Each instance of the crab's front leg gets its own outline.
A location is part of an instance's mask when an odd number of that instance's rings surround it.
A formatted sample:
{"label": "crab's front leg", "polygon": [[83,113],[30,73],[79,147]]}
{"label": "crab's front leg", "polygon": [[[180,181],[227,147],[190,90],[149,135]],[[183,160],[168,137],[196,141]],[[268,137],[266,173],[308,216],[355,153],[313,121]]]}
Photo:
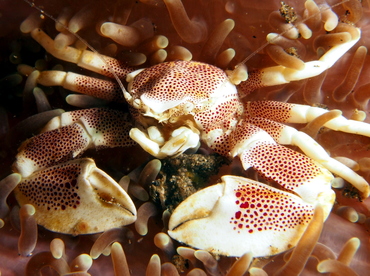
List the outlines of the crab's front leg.
{"label": "crab's front leg", "polygon": [[[257,101],[246,103],[246,111],[249,117],[247,121],[263,129],[269,133],[277,143],[281,144],[298,146],[306,155],[320,163],[330,171],[341,177],[351,183],[354,187],[358,189],[362,198],[367,198],[370,193],[369,185],[364,178],[360,176],[352,170],[336,160],[330,157],[328,153],[313,139],[307,134],[289,126],[280,123],[280,122],[289,123],[308,123],[321,116],[328,114],[327,110],[320,108],[302,105],[270,101]],[[337,131],[341,131],[370,137],[370,125],[366,123],[352,120],[348,120],[344,117],[340,115],[329,120],[322,125]]]}
{"label": "crab's front leg", "polygon": [[90,159],[79,159],[67,161],[79,156],[88,148],[101,148],[133,145],[135,143],[128,137],[128,132],[131,126],[125,119],[125,113],[104,109],[89,109],[79,111],[67,112],[49,122],[45,128],[46,132],[29,139],[22,144],[13,167],[14,171],[21,175],[22,179],[15,190],[15,194],[19,204],[33,204],[36,210],[35,216],[37,223],[53,231],[70,234],[83,234],[101,232],[108,229],[132,223],[136,218],[136,210],[132,201],[125,191],[108,175],[96,167],[94,161]]}

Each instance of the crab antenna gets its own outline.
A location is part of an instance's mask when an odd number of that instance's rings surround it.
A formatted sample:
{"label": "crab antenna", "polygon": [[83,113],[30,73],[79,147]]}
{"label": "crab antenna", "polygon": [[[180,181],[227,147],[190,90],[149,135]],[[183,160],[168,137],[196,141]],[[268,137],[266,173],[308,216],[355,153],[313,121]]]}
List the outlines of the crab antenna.
{"label": "crab antenna", "polygon": [[42,14],[53,20],[54,22],[59,24],[62,26],[83,43],[93,52],[100,58],[107,67],[107,68],[116,80],[121,89],[123,93],[127,92],[121,81],[118,76],[111,67],[106,61],[103,55],[102,55],[92,46],[84,39],[79,35],[75,32],[71,31],[69,27],[65,25],[50,14],[44,11],[44,10],[37,6],[32,2],[28,0],[22,0],[27,3],[31,6],[31,7],[36,9],[37,10]]}
{"label": "crab antenna", "polygon": [[270,44],[271,44],[271,41],[273,41],[277,39],[297,26],[299,22],[300,23],[303,23],[321,13],[328,10],[338,6],[346,2],[352,1],[350,0],[344,0],[340,2],[332,5],[333,6],[327,6],[322,8],[321,7],[319,12],[313,14],[306,18],[302,20],[297,23],[293,24],[292,25],[291,27],[277,35],[274,39],[273,37],[270,41],[267,41],[249,55],[241,62],[236,65],[233,71],[237,69],[239,67],[243,65],[248,61],[254,56],[261,51]]}

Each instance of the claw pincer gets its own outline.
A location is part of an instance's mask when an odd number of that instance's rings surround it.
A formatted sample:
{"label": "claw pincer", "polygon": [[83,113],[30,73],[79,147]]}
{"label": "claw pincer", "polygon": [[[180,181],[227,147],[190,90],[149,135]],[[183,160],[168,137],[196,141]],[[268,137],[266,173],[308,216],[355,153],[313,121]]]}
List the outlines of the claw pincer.
{"label": "claw pincer", "polygon": [[[235,176],[223,176],[220,184],[214,185],[195,193],[179,205],[172,214],[169,224],[169,234],[172,238],[197,248],[201,248],[213,253],[230,256],[240,256],[249,251],[255,256],[267,256],[276,254],[287,250],[295,245],[305,230],[313,215],[314,205],[306,202],[298,196],[249,179]],[[329,187],[320,194],[320,200],[314,204],[324,204],[325,220],[330,212],[335,196],[333,191]]]}
{"label": "claw pincer", "polygon": [[101,232],[116,227],[133,223],[136,219],[136,209],[131,199],[123,189],[109,175],[97,168],[94,161],[88,158],[70,160],[74,158],[79,157],[86,149],[123,146],[133,144],[127,135],[131,125],[125,120],[123,113],[105,109],[91,109],[64,113],[59,117],[53,118],[45,128],[45,132],[31,138],[23,143],[19,149],[13,169],[21,175],[22,179],[14,191],[20,205],[31,204],[36,208],[35,216],[37,223],[52,231],[74,235]]}

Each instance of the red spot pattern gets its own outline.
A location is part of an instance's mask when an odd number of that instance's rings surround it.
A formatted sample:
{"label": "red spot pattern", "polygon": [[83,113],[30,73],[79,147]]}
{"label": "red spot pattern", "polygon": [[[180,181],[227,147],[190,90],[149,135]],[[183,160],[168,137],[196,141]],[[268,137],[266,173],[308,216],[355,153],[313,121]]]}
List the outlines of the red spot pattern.
{"label": "red spot pattern", "polygon": [[42,207],[49,211],[60,210],[65,210],[68,208],[77,208],[80,203],[80,197],[78,194],[77,178],[81,172],[81,168],[79,164],[64,164],[57,167],[53,167],[46,169],[43,171],[34,173],[31,178],[26,179],[17,186],[19,190],[30,202],[32,204],[38,207]]}
{"label": "red spot pattern", "polygon": [[[203,63],[191,61],[176,61],[172,62],[162,63],[146,69],[135,77],[132,87],[131,95],[135,99],[139,99],[145,92],[145,97],[159,103],[175,101],[188,100],[195,104],[208,99],[219,86],[228,79],[224,71],[214,66]],[[203,109],[207,109],[205,105]]]}
{"label": "red spot pattern", "polygon": [[261,71],[255,70],[257,71],[252,71],[248,72],[248,78],[246,81],[242,82],[238,85],[238,89],[241,97],[247,96],[248,95],[255,90],[265,86],[262,84],[262,75]]}
{"label": "red spot pattern", "polygon": [[249,233],[265,231],[271,231],[278,232],[297,227],[299,225],[307,225],[310,221],[313,215],[314,208],[310,205],[301,203],[281,192],[266,185],[255,183],[254,184],[240,185],[235,191],[236,200],[234,204],[238,205],[239,209],[231,219],[230,222],[233,226],[233,229],[239,231],[248,231]]}
{"label": "red spot pattern", "polygon": [[[197,123],[202,126],[202,129],[206,134],[215,129],[221,129],[225,132],[233,127],[231,126],[235,124],[237,119],[240,118],[243,112],[243,108],[238,98],[232,98],[234,99],[227,100],[215,107],[210,108],[203,112],[199,112],[194,115],[194,118]],[[215,143],[222,147],[224,143],[219,143],[219,141],[215,141]],[[216,149],[220,154],[221,150],[220,149]]]}
{"label": "red spot pattern", "polygon": [[248,118],[248,122],[264,130],[277,142],[281,135],[282,131],[285,126],[285,125],[282,124],[277,122],[272,121],[268,119],[257,117],[251,117],[253,118]]}
{"label": "red spot pattern", "polygon": [[71,159],[74,153],[82,152],[88,145],[88,139],[85,138],[83,129],[79,125],[73,124],[74,125],[67,126],[54,130],[40,134],[26,141],[21,147],[22,151],[17,156],[17,158],[22,157],[33,161],[35,169],[36,170],[52,166],[59,163],[65,162]]}
{"label": "red spot pattern", "polygon": [[[32,160],[36,170],[48,167],[68,161],[74,156],[80,156],[90,145],[83,128],[77,124],[71,124],[51,131],[40,134],[26,141],[21,147],[17,158],[21,157]],[[97,148],[110,147],[122,147],[135,145],[135,142],[129,137],[128,133],[131,128],[131,124],[126,121],[125,114],[121,112],[102,108],[96,108],[69,112],[68,114],[71,118],[72,122],[82,121],[91,134],[102,134],[102,138],[96,140]]]}
{"label": "red spot pattern", "polygon": [[248,102],[246,107],[247,113],[248,113],[250,117],[258,117],[268,119],[277,122],[285,122],[291,117],[290,113],[293,105],[289,103],[280,102],[272,101],[254,101],[252,102]]}
{"label": "red spot pattern", "polygon": [[121,80],[125,81],[126,79],[127,74],[137,69],[134,68],[127,65],[124,61],[115,59],[115,58],[110,57],[106,56],[101,57],[101,54],[99,58],[104,58],[104,63],[106,64],[102,66],[102,71],[100,72],[101,74],[109,77],[114,78],[114,77],[111,72],[112,70]]}
{"label": "red spot pattern", "polygon": [[94,97],[112,102],[117,102],[121,103],[125,102],[122,90],[117,83],[105,80],[95,78],[86,76],[82,76],[75,79],[75,84],[77,92],[89,95]]}
{"label": "red spot pattern", "polygon": [[128,133],[132,127],[131,123],[126,120],[128,120],[126,114],[120,111],[102,108],[93,108],[95,109],[90,109],[70,112],[71,116],[72,116],[74,121],[78,120],[82,121],[86,129],[92,134],[101,134],[104,136],[94,143],[99,145],[98,148],[105,147],[123,147],[132,146],[136,144],[129,136]]}
{"label": "red spot pattern", "polygon": [[250,164],[263,176],[276,181],[286,189],[293,190],[301,184],[305,182],[308,182],[321,173],[320,168],[308,157],[283,146],[276,144],[270,144],[261,142],[260,144],[249,151],[242,154],[241,158],[242,162],[246,162]]}

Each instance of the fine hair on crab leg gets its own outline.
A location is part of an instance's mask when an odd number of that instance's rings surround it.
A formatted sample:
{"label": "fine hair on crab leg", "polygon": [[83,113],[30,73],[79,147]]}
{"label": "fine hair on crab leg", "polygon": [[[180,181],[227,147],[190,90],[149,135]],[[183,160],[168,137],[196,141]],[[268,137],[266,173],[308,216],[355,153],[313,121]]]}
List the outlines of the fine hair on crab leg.
{"label": "fine hair on crab leg", "polygon": [[[284,188],[293,191],[298,194],[307,202],[312,204],[318,200],[318,195],[324,196],[321,200],[328,200],[327,204],[333,201],[330,198],[332,193],[331,184],[333,177],[328,170],[318,163],[306,156],[276,143],[270,135],[255,124],[243,119],[237,126],[235,130],[229,137],[230,154],[232,157],[239,156],[241,160],[244,169],[252,167],[265,177],[279,183]],[[217,145],[213,146],[217,149]]]}
{"label": "fine hair on crab leg", "polygon": [[127,66],[115,59],[107,56],[104,56],[95,52],[88,50],[80,50],[69,46],[65,48],[61,49],[55,48],[55,44],[53,40],[44,32],[40,29],[35,29],[31,31],[31,36],[48,52],[57,58],[65,61],[74,63],[81,67],[100,74],[113,78],[113,77],[119,80],[119,85],[124,92],[125,90],[120,80],[125,78],[127,74],[134,70],[132,68]]}

